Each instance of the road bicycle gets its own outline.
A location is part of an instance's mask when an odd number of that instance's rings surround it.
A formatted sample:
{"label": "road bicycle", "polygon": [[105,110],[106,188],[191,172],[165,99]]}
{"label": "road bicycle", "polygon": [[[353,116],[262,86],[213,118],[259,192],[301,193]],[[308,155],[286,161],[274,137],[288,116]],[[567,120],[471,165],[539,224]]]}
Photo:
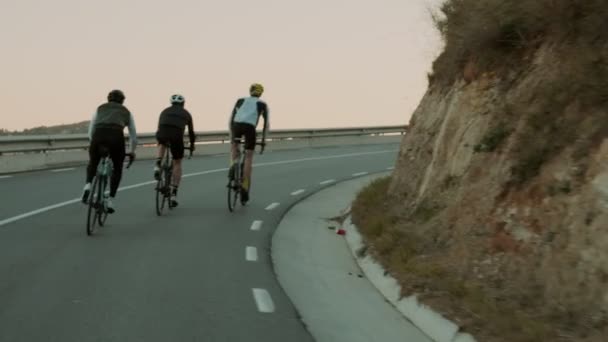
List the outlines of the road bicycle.
{"label": "road bicycle", "polygon": [[[160,171],[157,178],[157,184],[155,189],[156,195],[156,212],[158,216],[162,216],[164,209],[167,208],[171,211],[174,207],[172,201],[173,194],[171,189],[173,172],[173,159],[170,150],[170,143],[165,143],[165,152],[163,157],[161,160]],[[192,158],[192,149],[187,147],[185,149],[190,151],[188,159]]]}
{"label": "road bicycle", "polygon": [[[86,231],[89,236],[93,235],[98,227],[103,227],[105,224],[109,213],[106,204],[106,190],[110,184],[112,172],[114,167],[107,148],[101,147],[101,153],[102,157],[97,166],[96,173],[94,177],[88,199],[86,201],[87,206],[88,204]],[[129,153],[125,155],[130,158],[127,167],[127,169],[131,166],[134,160],[134,154]]]}
{"label": "road bicycle", "polygon": [[[230,212],[234,211],[240,198],[241,205],[246,205],[242,198],[242,188],[245,158],[245,154],[242,149],[244,142],[239,138],[237,138],[232,141],[237,144],[237,153],[235,161],[229,170],[228,178],[227,191],[228,208]],[[264,139],[262,142],[256,142],[256,145],[261,146],[260,154],[263,154],[265,147]],[[251,189],[251,182],[250,187]]]}

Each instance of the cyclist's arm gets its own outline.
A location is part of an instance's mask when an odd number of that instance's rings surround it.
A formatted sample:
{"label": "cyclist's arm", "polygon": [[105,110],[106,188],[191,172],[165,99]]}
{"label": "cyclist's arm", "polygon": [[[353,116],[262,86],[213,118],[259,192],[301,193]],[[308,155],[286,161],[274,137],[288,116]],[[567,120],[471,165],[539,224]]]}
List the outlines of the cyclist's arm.
{"label": "cyclist's arm", "polygon": [[192,146],[193,148],[196,138],[193,126],[193,121],[192,117],[190,113],[188,113],[188,123],[187,121],[189,136],[191,148]]}
{"label": "cyclist's arm", "polygon": [[129,122],[128,129],[129,133],[130,147],[131,153],[134,153],[137,146],[137,134],[134,120],[132,114],[129,114]]}
{"label": "cyclist's arm", "polygon": [[263,141],[265,141],[265,138],[268,133],[270,128],[269,115],[269,111],[268,107],[266,103],[262,103],[261,114],[264,120],[263,135]]}
{"label": "cyclist's arm", "polygon": [[92,120],[91,118],[90,124],[88,130],[88,134],[89,140],[92,140],[93,133],[94,131],[94,127],[96,123],[98,112],[97,114],[97,110],[93,115]]}

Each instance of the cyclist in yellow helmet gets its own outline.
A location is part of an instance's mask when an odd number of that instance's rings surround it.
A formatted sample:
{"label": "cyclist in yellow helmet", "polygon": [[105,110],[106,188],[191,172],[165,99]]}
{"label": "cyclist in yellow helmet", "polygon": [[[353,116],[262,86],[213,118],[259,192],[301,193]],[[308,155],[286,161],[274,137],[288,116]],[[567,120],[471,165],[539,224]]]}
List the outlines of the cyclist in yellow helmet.
{"label": "cyclist in yellow helmet", "polygon": [[249,90],[250,96],[238,99],[232,111],[229,127],[231,134],[232,148],[231,167],[236,162],[237,152],[237,144],[232,140],[244,136],[245,138],[245,159],[242,195],[242,201],[247,202],[249,198],[249,190],[251,182],[253,157],[256,141],[256,128],[261,115],[264,119],[264,126],[262,142],[264,144],[266,134],[269,128],[269,110],[267,104],[263,101],[259,99],[264,92],[264,88],[261,84],[255,83],[251,85]]}

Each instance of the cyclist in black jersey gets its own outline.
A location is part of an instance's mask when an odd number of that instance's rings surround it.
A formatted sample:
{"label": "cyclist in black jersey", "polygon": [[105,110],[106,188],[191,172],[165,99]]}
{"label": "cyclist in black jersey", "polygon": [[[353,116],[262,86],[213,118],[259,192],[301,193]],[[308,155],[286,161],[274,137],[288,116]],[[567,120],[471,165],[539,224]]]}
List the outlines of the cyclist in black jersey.
{"label": "cyclist in black jersey", "polygon": [[237,146],[232,139],[239,138],[244,136],[245,140],[245,156],[244,175],[242,185],[242,201],[246,203],[249,199],[249,191],[252,174],[252,170],[253,156],[256,143],[256,129],[260,116],[264,118],[264,125],[262,143],[265,143],[265,137],[269,128],[269,110],[267,104],[259,98],[264,93],[264,88],[261,84],[255,83],[250,86],[250,97],[240,98],[234,106],[229,124],[232,144],[231,159],[231,170],[230,174],[233,174],[232,167],[236,161],[237,151]]}
{"label": "cyclist in black jersey", "polygon": [[170,100],[171,106],[162,111],[159,118],[158,129],[156,133],[156,137],[159,144],[158,153],[158,157],[154,169],[154,176],[158,181],[160,173],[160,164],[166,149],[166,144],[170,144],[170,151],[173,159],[172,186],[172,206],[178,206],[177,198],[178,188],[181,180],[182,172],[182,161],[185,149],[183,140],[186,125],[188,128],[190,144],[190,150],[193,152],[195,148],[195,136],[192,117],[190,113],[184,108],[185,102],[185,98],[181,95],[172,95]]}
{"label": "cyclist in black jersey", "polygon": [[113,163],[113,172],[111,177],[109,198],[104,199],[108,213],[115,213],[115,208],[112,201],[115,197],[121,181],[123,164],[126,155],[125,150],[125,138],[123,134],[124,128],[128,126],[130,142],[131,158],[135,157],[134,153],[137,145],[137,136],[134,119],[129,110],[123,105],[125,98],[124,92],[118,90],[113,90],[107,95],[108,102],[103,104],[98,107],[90,123],[88,136],[90,140],[89,153],[89,163],[87,168],[86,183],[84,187],[82,200],[85,204],[89,196],[92,181],[95,175],[97,166],[102,157],[102,150],[106,148]]}

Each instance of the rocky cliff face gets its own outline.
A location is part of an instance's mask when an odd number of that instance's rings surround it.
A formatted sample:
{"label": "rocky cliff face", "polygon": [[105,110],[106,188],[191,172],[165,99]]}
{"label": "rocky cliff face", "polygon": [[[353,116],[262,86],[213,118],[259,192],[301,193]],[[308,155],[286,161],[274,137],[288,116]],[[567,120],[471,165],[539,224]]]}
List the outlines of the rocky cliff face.
{"label": "rocky cliff face", "polygon": [[[586,101],[585,92],[564,83],[581,71],[570,67],[568,47],[545,43],[522,58],[523,65],[515,71],[482,73],[470,62],[464,70],[463,79],[450,86],[431,85],[410,122],[410,130],[404,138],[396,167],[389,188],[389,210],[396,226],[383,232],[379,238],[394,239],[393,247],[378,251],[389,264],[397,258],[409,264],[414,260],[430,271],[436,266],[441,277],[459,279],[468,292],[473,288],[494,303],[512,303],[505,306],[508,310],[525,312],[528,319],[549,322],[556,338],[579,341],[601,339],[608,336],[608,108],[604,102]],[[400,276],[406,292],[426,293],[430,304],[434,301],[447,313],[459,317],[466,327],[469,318],[484,314],[460,312],[451,304],[439,300],[441,287],[431,286],[422,278],[402,272]],[[414,257],[404,255],[398,241],[416,241]],[[551,333],[539,328],[538,336]]]}

